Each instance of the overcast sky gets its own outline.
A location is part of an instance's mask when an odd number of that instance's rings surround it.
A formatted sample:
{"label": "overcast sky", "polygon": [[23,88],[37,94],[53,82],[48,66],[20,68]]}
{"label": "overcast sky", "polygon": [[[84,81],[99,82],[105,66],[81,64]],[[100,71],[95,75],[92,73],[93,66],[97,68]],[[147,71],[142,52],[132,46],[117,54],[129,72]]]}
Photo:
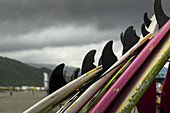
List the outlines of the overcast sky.
{"label": "overcast sky", "polygon": [[[86,53],[92,49],[96,49],[97,53],[95,57],[97,63],[104,45],[110,40],[113,40],[113,49],[117,56],[120,56],[122,52],[122,46],[120,42],[120,34],[125,31],[127,27],[133,25],[136,30],[138,35],[140,35],[140,28],[143,21],[143,14],[147,11],[150,18],[154,12],[153,10],[154,0],[0,0],[0,56],[7,57],[19,60],[23,62],[36,63],[42,63],[53,64],[57,65],[63,62],[67,65],[76,66],[80,67],[83,59]],[[166,14],[170,17],[170,8],[168,5],[170,4],[170,0],[163,0],[162,2],[163,8]]]}

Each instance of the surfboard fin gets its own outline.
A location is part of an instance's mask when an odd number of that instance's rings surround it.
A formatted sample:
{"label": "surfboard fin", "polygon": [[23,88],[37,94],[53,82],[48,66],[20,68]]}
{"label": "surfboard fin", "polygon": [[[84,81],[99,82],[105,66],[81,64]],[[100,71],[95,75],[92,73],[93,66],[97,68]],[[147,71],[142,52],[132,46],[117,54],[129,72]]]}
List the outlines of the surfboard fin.
{"label": "surfboard fin", "polygon": [[117,58],[112,49],[113,41],[112,40],[108,42],[105,46],[102,52],[102,56],[101,56],[99,61],[102,63],[103,71],[104,72],[112,65],[117,61]]}
{"label": "surfboard fin", "polygon": [[146,13],[145,11],[144,15],[143,19],[144,17],[144,22],[147,28],[148,28],[151,23],[151,21],[148,17],[147,11]]}
{"label": "surfboard fin", "polygon": [[144,38],[147,34],[148,34],[150,33],[146,30],[145,25],[147,25],[143,23],[141,27],[141,31]]}
{"label": "surfboard fin", "polygon": [[71,81],[77,78],[78,76],[78,74],[80,70],[80,68],[76,68],[73,72],[71,76]]}
{"label": "surfboard fin", "polygon": [[162,0],[155,0],[154,5],[154,10],[157,22],[158,22],[159,28],[161,28],[170,18],[169,16],[168,18],[167,14],[166,16],[162,8],[161,1]]}
{"label": "surfboard fin", "polygon": [[139,41],[140,37],[137,36],[136,32],[133,28],[133,26],[129,26],[126,30],[124,34],[124,36],[122,32],[120,38],[123,45],[123,50],[122,54],[124,54],[132,47]]}
{"label": "surfboard fin", "polygon": [[93,64],[95,60],[94,59],[94,55],[95,57],[96,50],[92,49],[94,50],[89,51],[86,55],[84,59],[82,65],[82,69],[81,67],[82,71],[81,69],[81,75],[82,75],[91,70],[95,68],[96,66]]}
{"label": "surfboard fin", "polygon": [[53,71],[50,78],[49,87],[49,94],[50,94],[57,90],[63,86],[66,85],[66,82],[63,76],[63,71],[65,64],[63,63],[61,64],[59,64]]}

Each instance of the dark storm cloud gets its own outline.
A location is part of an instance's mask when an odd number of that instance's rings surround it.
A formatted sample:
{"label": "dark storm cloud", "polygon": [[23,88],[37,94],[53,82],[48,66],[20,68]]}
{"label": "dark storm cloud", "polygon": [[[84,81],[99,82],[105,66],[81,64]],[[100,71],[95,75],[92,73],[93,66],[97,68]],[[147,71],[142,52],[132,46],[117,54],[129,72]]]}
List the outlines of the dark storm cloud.
{"label": "dark storm cloud", "polygon": [[[87,24],[94,24],[99,28],[112,28],[116,26],[117,26],[117,20],[121,21],[122,19],[122,22],[127,21],[127,19],[123,19],[128,17],[132,19],[131,21],[135,20],[136,16],[141,18],[143,14],[139,13],[144,12],[146,8],[146,11],[151,10],[149,7],[154,4],[152,2],[136,0],[103,0],[70,0],[72,1],[66,0],[28,0],[1,0],[0,3],[0,12],[1,27],[0,31],[4,33],[4,32],[8,32],[10,34],[31,32],[33,30],[39,30],[44,28],[45,27],[53,25],[62,25],[60,26],[67,24],[82,25]],[[139,4],[141,5],[136,5]]]}
{"label": "dark storm cloud", "polygon": [[[150,16],[153,14],[153,8],[154,0],[0,0],[0,39],[3,40],[10,38],[9,43],[12,46],[6,46],[8,41],[4,41],[7,43],[1,43],[0,48],[4,48],[0,50],[1,51],[6,51],[6,50],[10,51],[24,49],[33,49],[31,48],[37,49],[50,46],[56,46],[77,45],[95,43],[105,40],[112,38],[109,36],[113,35],[113,38],[115,38],[124,30],[130,25],[134,25],[140,34],[140,26],[143,21],[143,15],[146,10]],[[28,34],[34,32],[40,32],[51,27],[62,28],[67,26],[73,26],[78,28],[81,27],[91,26],[96,27],[97,31],[96,34],[93,34],[93,40],[91,40],[91,37],[80,36],[80,40],[76,37],[65,37],[65,40],[59,42],[56,38],[56,42],[48,42],[40,44],[24,41],[23,39],[23,44],[17,37],[21,35]],[[120,30],[117,36],[113,34],[103,35],[103,37],[97,38],[99,32],[109,31],[116,31]],[[169,13],[170,10],[167,4],[170,4],[170,0],[163,0],[163,6],[165,10],[166,8],[166,13]],[[13,37],[16,43],[10,42]],[[33,40],[37,37],[30,37],[30,40]],[[71,41],[75,39],[77,41]]]}

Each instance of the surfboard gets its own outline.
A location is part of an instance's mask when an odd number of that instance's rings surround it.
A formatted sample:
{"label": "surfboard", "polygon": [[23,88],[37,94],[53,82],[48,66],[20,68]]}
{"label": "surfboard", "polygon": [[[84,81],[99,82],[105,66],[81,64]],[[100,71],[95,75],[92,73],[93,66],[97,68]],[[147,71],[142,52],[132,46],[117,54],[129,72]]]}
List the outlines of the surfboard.
{"label": "surfboard", "polygon": [[99,113],[101,113],[105,111],[106,109],[110,104],[113,100],[118,94],[124,86],[133,75],[136,71],[149,55],[157,45],[164,36],[169,29],[170,27],[170,20],[156,33],[154,34],[156,35],[152,36],[151,40],[149,42],[136,58],[131,64],[125,71],[112,86],[103,97],[97,104],[94,108],[91,113],[101,112]]}
{"label": "surfboard", "polygon": [[97,73],[101,71],[102,70],[102,66],[100,66],[90,71],[76,79],[67,84],[51,94],[40,101],[25,111],[23,112],[26,113],[39,112],[43,112],[47,110],[52,106],[56,104],[61,101],[69,95],[76,89],[84,83],[93,77],[97,75]]}
{"label": "surfboard", "polygon": [[[151,84],[154,80],[157,75],[164,65],[168,60],[170,56],[170,32],[167,37],[164,39],[163,40],[153,52],[146,60],[137,73],[135,73],[133,78],[131,79],[122,92],[121,91],[118,97],[116,97],[116,98],[108,108],[106,111],[107,113],[120,112],[130,112],[133,107],[137,104],[143,95],[148,89]],[[154,107],[150,107],[150,109],[154,109]],[[144,104],[148,104],[150,103],[146,103]],[[156,108],[155,111],[156,113]]]}

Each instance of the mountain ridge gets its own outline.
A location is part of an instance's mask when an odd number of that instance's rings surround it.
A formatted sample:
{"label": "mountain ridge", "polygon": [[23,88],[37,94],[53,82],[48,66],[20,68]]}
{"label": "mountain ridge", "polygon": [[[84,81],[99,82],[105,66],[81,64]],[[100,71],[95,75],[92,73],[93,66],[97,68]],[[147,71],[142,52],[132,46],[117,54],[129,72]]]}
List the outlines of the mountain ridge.
{"label": "mountain ridge", "polygon": [[0,86],[19,86],[19,87],[24,85],[29,86],[43,86],[43,73],[44,71],[48,73],[49,74],[51,74],[52,71],[50,69],[44,68],[40,68],[31,67],[30,65],[23,63],[20,61],[13,59],[5,57],[2,57],[0,56]]}
{"label": "mountain ridge", "polygon": [[[37,86],[42,87],[44,85],[43,80],[43,72],[49,73],[48,74],[50,79],[50,76],[52,72],[56,66],[57,65],[50,64],[46,64],[28,63],[24,63],[20,61],[10,58],[0,56],[0,86],[4,86],[6,87],[11,86],[16,87],[20,87],[25,85],[26,86]],[[66,81],[69,82],[73,71],[77,67],[69,66],[65,66],[64,70],[68,70],[67,71],[65,78]]]}

